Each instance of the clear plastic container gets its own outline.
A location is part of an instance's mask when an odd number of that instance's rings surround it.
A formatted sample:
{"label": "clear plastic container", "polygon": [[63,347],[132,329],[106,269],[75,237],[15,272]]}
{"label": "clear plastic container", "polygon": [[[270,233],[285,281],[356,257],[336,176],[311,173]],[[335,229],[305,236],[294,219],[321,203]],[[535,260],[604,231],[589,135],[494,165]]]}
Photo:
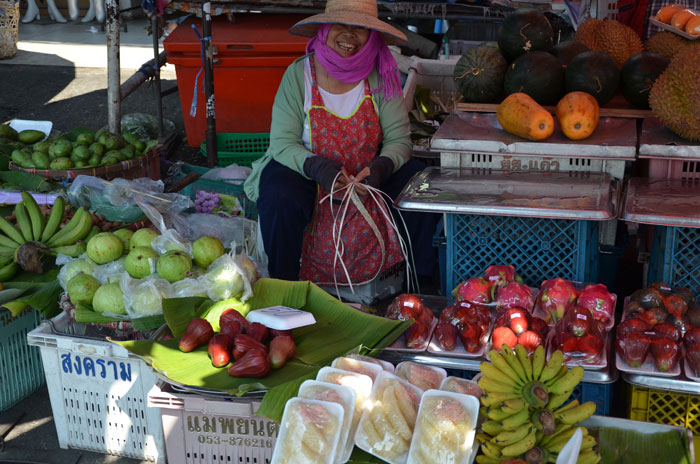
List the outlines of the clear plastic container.
{"label": "clear plastic container", "polygon": [[385,370],[380,365],[373,363],[350,358],[348,357],[337,357],[332,363],[332,367],[365,375],[371,378],[373,382],[374,382],[378,375]]}
{"label": "clear plastic container", "polygon": [[445,369],[426,365],[409,361],[404,361],[397,365],[395,373],[397,376],[402,378],[424,391],[431,389],[439,389],[443,381],[447,376]]}
{"label": "clear plastic container", "polygon": [[346,357],[357,360],[376,364],[380,365],[384,370],[390,373],[394,373],[395,369],[393,364],[390,362],[368,356],[361,355],[353,353],[354,354],[348,354]]}
{"label": "clear plastic container", "polygon": [[308,380],[303,382],[299,390],[298,397],[315,400],[339,403],[343,408],[344,414],[339,443],[336,452],[335,463],[343,463],[349,460],[354,444],[354,435],[350,435],[356,402],[356,395],[354,390],[350,387],[312,380]]}
{"label": "clear plastic container", "polygon": [[343,406],[336,403],[298,398],[292,398],[286,404],[281,423],[279,436],[271,460],[271,464],[301,464],[306,463],[333,464],[340,437],[344,414]]}
{"label": "clear plastic container", "polygon": [[479,409],[479,400],[472,396],[436,390],[428,390],[422,397],[418,413],[415,430],[409,452],[407,464],[468,464],[472,458],[475,433]]}
{"label": "clear plastic container", "polygon": [[449,376],[444,379],[441,384],[439,389],[443,391],[470,395],[479,398],[483,395],[483,391],[475,381],[457,377]]}
{"label": "clear plastic container", "polygon": [[404,464],[407,458],[415,424],[422,391],[408,382],[390,373],[382,372],[377,378],[374,384],[368,407],[363,414],[355,438],[355,444],[363,450],[392,464]]}

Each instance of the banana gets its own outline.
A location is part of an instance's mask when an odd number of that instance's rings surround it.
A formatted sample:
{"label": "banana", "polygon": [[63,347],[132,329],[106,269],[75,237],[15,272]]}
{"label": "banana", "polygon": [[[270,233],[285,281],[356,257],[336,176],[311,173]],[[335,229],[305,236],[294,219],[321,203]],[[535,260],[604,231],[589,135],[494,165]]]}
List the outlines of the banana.
{"label": "banana", "polygon": [[589,450],[594,448],[597,444],[596,438],[590,435],[587,435],[583,437],[582,443],[580,449],[581,452]]}
{"label": "banana", "polygon": [[60,246],[52,248],[51,251],[53,255],[63,254],[71,257],[76,258],[86,252],[86,245],[83,241],[72,245]]}
{"label": "banana", "polygon": [[562,394],[567,391],[572,390],[581,381],[584,374],[584,369],[580,366],[575,366],[568,371],[565,375],[555,382],[550,386],[550,392],[554,394]]}
{"label": "banana", "polygon": [[501,447],[512,445],[518,442],[523,439],[529,434],[531,427],[530,423],[525,423],[520,426],[514,430],[509,431],[505,431],[505,430],[494,437],[492,442]]}
{"label": "banana", "polygon": [[510,414],[514,414],[518,412],[528,406],[524,399],[520,398],[516,399],[507,400],[502,403],[501,408],[503,411],[510,412]]}
{"label": "banana", "polygon": [[493,458],[500,459],[502,456],[501,451],[501,447],[492,442],[488,441],[482,444],[481,447],[482,452],[486,455]]}
{"label": "banana", "polygon": [[575,424],[585,420],[594,414],[596,409],[596,403],[591,401],[587,402],[573,408],[568,409],[564,411],[559,411],[554,414],[556,420],[565,424]]}
{"label": "banana", "polygon": [[93,225],[91,215],[83,210],[83,214],[81,215],[80,222],[67,234],[54,240],[51,246],[52,247],[71,245],[84,238],[88,235]]}
{"label": "banana", "polygon": [[551,410],[555,410],[564,404],[570,397],[574,390],[570,390],[558,395],[550,395],[548,405],[547,403],[547,408]]}
{"label": "banana", "polygon": [[0,256],[0,268],[14,261],[12,256]]}
{"label": "banana", "polygon": [[579,406],[580,402],[576,399],[575,399],[564,405],[552,412],[557,413],[563,412],[569,409]]}
{"label": "banana", "polygon": [[13,247],[15,248],[10,247],[0,246],[0,256],[14,256],[15,251],[19,248],[17,247]]}
{"label": "banana", "polygon": [[508,393],[519,393],[519,388],[512,385],[504,384],[500,382],[494,380],[488,377],[481,377],[477,383],[479,387],[487,393],[493,392]]}
{"label": "banana", "polygon": [[504,358],[510,366],[517,374],[523,384],[527,383],[528,381],[527,377],[521,363],[518,360],[516,355],[513,351],[509,346],[504,344],[501,348],[501,352]]}
{"label": "banana", "polygon": [[516,382],[503,372],[492,364],[487,362],[482,362],[480,366],[482,374],[487,377],[494,380],[507,385],[513,385],[513,388],[518,388],[519,386]]}
{"label": "banana", "polygon": [[31,222],[33,241],[40,241],[45,225],[45,219],[36,201],[31,194],[22,190],[21,194],[23,201]]}
{"label": "banana", "polygon": [[558,374],[561,367],[563,363],[563,352],[557,349],[551,356],[549,360],[544,367],[541,372],[539,378],[540,382],[547,382]]}
{"label": "banana", "polygon": [[544,382],[546,386],[550,386],[567,374],[569,370],[569,367],[563,364],[560,368],[559,372],[551,379],[545,382]]}
{"label": "banana", "polygon": [[491,350],[489,353],[489,358],[492,364],[496,367],[508,377],[519,385],[524,384],[516,372],[512,369],[508,363],[504,358],[499,352],[495,350]]}
{"label": "banana", "polygon": [[498,458],[493,458],[483,454],[481,455],[476,456],[476,460],[477,464],[499,464],[502,460]]}
{"label": "banana", "polygon": [[86,237],[83,240],[86,242],[90,240],[93,236],[97,235],[100,231],[100,230],[97,226],[93,225]]}
{"label": "banana", "polygon": [[529,433],[521,440],[511,445],[504,447],[501,451],[504,456],[512,457],[519,456],[525,453],[536,445],[535,433],[534,429],[530,429]]}
{"label": "banana", "polygon": [[32,241],[33,237],[32,232],[31,222],[25,206],[23,202],[18,202],[15,207],[15,213],[18,225],[23,236],[26,241]]}
{"label": "banana", "polygon": [[482,423],[481,428],[484,432],[492,436],[494,436],[503,431],[503,428],[500,422],[494,421],[487,421]]}
{"label": "banana", "polygon": [[532,363],[529,357],[528,351],[524,346],[520,344],[516,344],[515,351],[517,358],[523,367],[526,377],[528,381],[533,381],[533,370]]}
{"label": "banana", "polygon": [[481,401],[484,406],[496,406],[508,400],[520,398],[522,396],[518,393],[514,392],[503,393],[499,392],[487,392],[481,397]]}
{"label": "banana", "polygon": [[14,277],[19,270],[19,266],[13,262],[8,263],[4,267],[0,268],[0,282],[4,282],[8,281]]}
{"label": "banana", "polygon": [[51,212],[42,233],[41,239],[42,243],[47,241],[56,233],[59,228],[64,215],[65,203],[62,197],[57,197],[52,207]]}
{"label": "banana", "polygon": [[[584,427],[576,427],[570,430],[571,433],[566,433],[549,443],[547,447],[548,450],[555,453],[559,453],[568,442],[578,428],[582,429],[582,432],[587,432]],[[585,433],[583,438],[586,438]]]}
{"label": "banana", "polygon": [[20,246],[20,244],[19,244],[5,235],[1,233],[0,234],[0,246],[1,246],[14,249]]}
{"label": "banana", "polygon": [[491,436],[485,433],[480,432],[475,434],[475,440],[480,443],[485,443],[491,440],[492,438]]}
{"label": "banana", "polygon": [[532,356],[532,360],[533,380],[539,380],[540,376],[545,364],[545,352],[544,347],[540,344],[535,350]]}
{"label": "banana", "polygon": [[4,217],[0,216],[0,230],[10,239],[17,243],[17,246],[22,245],[26,241],[23,237],[21,233],[8,221]]}
{"label": "banana", "polygon": [[488,408],[486,415],[489,420],[496,421],[502,421],[508,418],[514,414],[507,412],[500,408]]}
{"label": "banana", "polygon": [[565,434],[569,434],[569,438],[575,430],[572,425],[561,424],[557,424],[557,429],[554,434],[550,435],[544,435],[542,439],[538,442],[541,446],[546,448],[549,444],[556,440]]}
{"label": "banana", "polygon": [[592,450],[586,450],[588,451],[581,452],[576,462],[578,464],[596,464],[601,462],[601,456]]}
{"label": "banana", "polygon": [[80,207],[75,213],[68,223],[66,224],[45,243],[50,247],[56,246],[58,244],[56,242],[61,239],[66,235],[72,232],[74,228],[78,226],[85,212],[84,208]]}
{"label": "banana", "polygon": [[523,424],[529,422],[530,418],[530,413],[527,407],[519,412],[506,418],[501,421],[501,426],[502,424],[504,430],[508,431],[510,430],[514,430]]}

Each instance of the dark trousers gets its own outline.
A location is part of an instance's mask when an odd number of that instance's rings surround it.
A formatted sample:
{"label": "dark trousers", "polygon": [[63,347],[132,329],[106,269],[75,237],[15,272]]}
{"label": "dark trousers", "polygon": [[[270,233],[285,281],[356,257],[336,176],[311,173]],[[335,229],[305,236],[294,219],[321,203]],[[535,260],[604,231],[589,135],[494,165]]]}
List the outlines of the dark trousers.
{"label": "dark trousers", "polygon": [[[272,159],[261,174],[259,197],[257,203],[259,219],[264,248],[269,260],[268,266],[271,277],[286,280],[298,280],[299,276],[303,234],[305,228],[312,218],[318,185]],[[416,271],[419,276],[431,277],[436,267],[436,251],[432,245],[432,238],[439,220],[439,214],[412,212],[402,212],[411,241]],[[425,166],[422,162],[412,159],[405,164],[379,188],[394,200],[414,174],[423,170]],[[397,219],[402,234],[404,234],[403,227]],[[395,216],[397,212],[391,205],[392,212]]]}

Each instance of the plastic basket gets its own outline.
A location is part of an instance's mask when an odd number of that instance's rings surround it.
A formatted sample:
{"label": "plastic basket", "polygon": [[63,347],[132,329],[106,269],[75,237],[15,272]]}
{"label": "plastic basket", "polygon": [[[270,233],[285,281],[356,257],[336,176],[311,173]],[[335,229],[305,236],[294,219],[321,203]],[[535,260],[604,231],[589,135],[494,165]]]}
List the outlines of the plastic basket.
{"label": "plastic basket", "polygon": [[575,387],[571,397],[572,400],[575,399],[582,403],[592,401],[596,403],[596,414],[606,416],[610,415],[612,402],[612,383],[608,384],[602,384],[585,382],[581,382]]}
{"label": "plastic basket", "polygon": [[104,340],[62,334],[70,331],[71,320],[65,312],[50,321],[46,321],[27,335],[28,344],[40,347],[43,365],[60,448],[75,448],[162,463],[166,463],[164,440],[159,410],[146,407],[147,394],[157,380],[154,373],[143,361],[130,355],[127,350],[116,344]]}
{"label": "plastic basket", "polygon": [[8,310],[0,309],[0,411],[3,411],[30,395],[44,383],[44,375],[39,350],[28,345],[26,338],[28,332],[37,327],[41,320],[40,314],[32,309],[23,310],[15,319]]}
{"label": "plastic basket", "polygon": [[684,427],[688,428],[695,434],[700,434],[700,395],[696,395],[676,392],[665,391],[630,385],[630,401],[628,411],[630,419]]}
{"label": "plastic basket", "polygon": [[649,178],[662,178],[688,180],[700,180],[700,160],[677,160],[655,159],[649,159]]}
{"label": "plastic basket", "polygon": [[527,285],[538,286],[543,281],[555,276],[574,281],[589,282],[597,280],[598,266],[598,223],[590,221],[492,216],[446,214],[446,231],[447,249],[446,256],[447,288],[452,289],[466,279],[480,275],[491,264],[512,264]]}
{"label": "plastic basket", "polygon": [[[249,199],[245,194],[243,188],[244,179],[220,179],[214,180],[200,178],[184,188],[181,193],[189,197],[194,200],[198,191],[202,190],[207,192],[224,194],[236,197],[240,202],[243,208],[245,217],[252,220],[257,220],[257,209],[256,202]],[[192,172],[197,172],[200,176],[208,172],[208,168],[184,164],[181,168],[181,172],[186,175]],[[240,182],[235,184],[227,181],[233,181]]]}
{"label": "plastic basket", "polygon": [[[233,164],[244,166],[251,167],[252,163],[264,155],[270,143],[270,132],[265,133],[223,133],[217,134],[217,143],[218,165],[223,167]],[[206,144],[206,140],[200,145],[200,152],[207,157]]]}
{"label": "plastic basket", "polygon": [[168,384],[160,384],[153,387],[148,395],[148,406],[154,409],[160,408],[169,464],[253,463],[266,464],[270,462],[278,432],[278,424],[268,419],[255,415],[261,399],[227,398],[204,397],[196,394],[176,393]]}
{"label": "plastic basket", "polygon": [[688,287],[696,293],[700,292],[700,228],[661,226],[654,226],[652,249],[650,256],[648,278],[648,282],[662,281],[676,287]]}
{"label": "plastic basket", "polygon": [[19,1],[12,0],[8,1],[0,1],[0,59],[6,59],[11,58],[16,55],[18,38],[18,27],[20,15]]}

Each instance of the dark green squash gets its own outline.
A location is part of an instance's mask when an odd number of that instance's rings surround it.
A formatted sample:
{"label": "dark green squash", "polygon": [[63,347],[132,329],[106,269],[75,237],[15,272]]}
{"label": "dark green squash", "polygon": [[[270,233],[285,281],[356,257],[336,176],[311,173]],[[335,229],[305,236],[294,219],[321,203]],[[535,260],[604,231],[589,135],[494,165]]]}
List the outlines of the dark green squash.
{"label": "dark green squash", "polygon": [[498,31],[498,44],[500,49],[506,57],[511,61],[526,53],[539,50],[546,51],[551,48],[553,41],[553,33],[551,25],[543,13],[534,9],[518,9],[507,15]]}
{"label": "dark green squash", "polygon": [[555,103],[563,93],[564,81],[564,72],[557,58],[549,53],[541,51],[534,51],[521,56],[510,65],[506,74],[504,84],[504,90],[507,95],[518,92],[526,93],[541,105],[550,105]]}
{"label": "dark green squash", "polygon": [[593,51],[589,51],[580,54],[573,58],[566,69],[565,76],[565,84],[566,92],[579,91],[585,92],[595,97],[599,104],[601,106],[610,101],[616,92],[620,79],[620,72],[613,58],[603,52]]}
{"label": "dark green squash", "polygon": [[464,97],[466,102],[489,103],[497,101],[503,90],[503,83],[507,67],[507,62],[498,49],[484,44],[467,51],[458,61],[454,69],[454,79],[456,87]]}
{"label": "dark green squash", "polygon": [[640,108],[649,108],[648,98],[652,85],[659,75],[664,72],[669,63],[668,58],[652,52],[642,52],[635,55],[625,62],[621,70],[621,82],[623,94],[626,100],[631,104]]}
{"label": "dark green squash", "polygon": [[567,42],[562,42],[554,46],[550,51],[554,56],[558,58],[562,66],[566,68],[572,59],[576,56],[582,53],[590,50],[588,47],[581,43],[576,41],[565,41]]}

